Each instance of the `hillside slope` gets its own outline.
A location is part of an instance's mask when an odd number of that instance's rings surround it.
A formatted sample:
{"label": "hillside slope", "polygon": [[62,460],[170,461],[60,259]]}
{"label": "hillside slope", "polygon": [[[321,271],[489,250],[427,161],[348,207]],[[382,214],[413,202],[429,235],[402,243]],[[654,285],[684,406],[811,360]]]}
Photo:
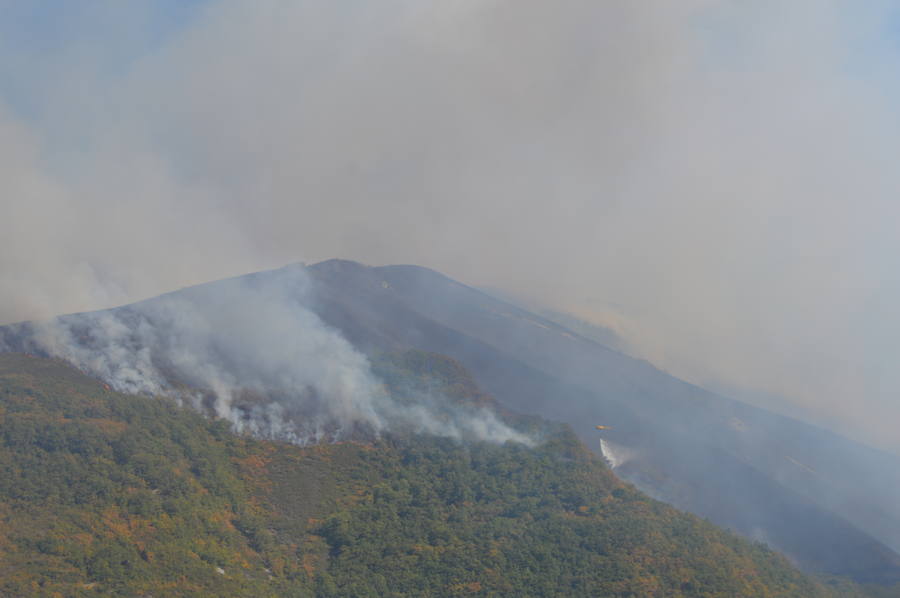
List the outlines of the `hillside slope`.
{"label": "hillside slope", "polygon": [[[386,351],[420,349],[451,356],[472,372],[479,386],[511,410],[568,422],[586,445],[611,457],[616,472],[652,496],[768,544],[785,553],[807,571],[850,576],[859,581],[892,585],[900,579],[900,460],[813,426],[707,392],[541,317],[424,268],[413,266],[368,267],[354,262],[332,260],[309,267],[295,265],[192,287],[112,310],[59,317],[47,325],[30,323],[0,327],[0,349],[68,357],[120,389],[146,392],[183,387],[202,388],[207,409],[226,408],[233,422],[260,424],[262,433],[281,438],[339,437],[349,429],[377,429],[379,418],[391,411],[394,420],[406,412],[388,401],[389,410],[360,410],[378,390],[370,386],[342,406],[316,400],[342,388],[344,376],[331,376],[335,348],[356,365],[358,375],[368,368],[356,348],[374,356]],[[306,396],[305,409],[320,407],[318,417],[296,418],[289,432],[257,399]],[[348,413],[368,415],[347,426],[338,421]],[[472,433],[477,416],[459,423]],[[310,382],[321,384],[297,395]],[[214,392],[224,381],[227,393]],[[231,402],[214,401],[227,394]],[[597,424],[611,427],[598,433]]]}
{"label": "hillside slope", "polygon": [[[434,437],[393,434],[369,443],[349,442],[303,448],[233,436],[223,422],[208,420],[167,400],[118,394],[61,363],[19,354],[2,354],[0,366],[0,594],[12,596],[597,596],[800,596],[857,596],[852,586],[826,587],[797,572],[779,555],[648,498],[618,480],[565,429],[525,418],[516,423],[543,437],[541,446],[466,444]],[[392,392],[402,393],[422,385],[443,387],[451,400],[489,403],[457,363],[431,354],[382,355],[376,366]]]}
{"label": "hillside slope", "polygon": [[652,495],[779,548],[809,570],[852,576],[861,581],[900,582],[900,557],[894,549],[900,548],[900,460],[801,422],[719,396],[672,377],[649,364],[614,351],[546,319],[492,297],[428,269],[415,266],[367,267],[350,261],[332,260],[309,267],[317,283],[311,304],[318,314],[359,346],[370,350],[415,347],[451,355],[471,370],[480,384],[511,409],[569,422],[584,441],[599,451],[597,424],[613,426],[601,436],[619,455],[618,473]]}

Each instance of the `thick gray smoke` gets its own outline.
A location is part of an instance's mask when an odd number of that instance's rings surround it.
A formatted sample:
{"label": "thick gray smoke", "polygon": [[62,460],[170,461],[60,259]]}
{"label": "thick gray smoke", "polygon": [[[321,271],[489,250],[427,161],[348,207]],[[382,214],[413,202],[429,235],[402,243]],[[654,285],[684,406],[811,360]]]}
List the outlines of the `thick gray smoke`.
{"label": "thick gray smoke", "polygon": [[[900,133],[896,2],[839,0],[453,0],[346,0],[60,2],[56,5],[0,0],[0,321],[8,322],[123,304],[183,286],[297,261],[344,257],[373,264],[419,262],[471,284],[507,288],[614,326],[646,359],[695,382],[788,397],[799,411],[861,440],[900,450],[894,424],[897,419],[900,285],[896,284]],[[786,411],[782,398],[766,404]]]}
{"label": "thick gray smoke", "polygon": [[454,406],[439,396],[422,396],[412,405],[398,405],[370,370],[368,359],[302,304],[309,280],[300,264],[258,276],[233,279],[207,284],[114,310],[66,316],[34,325],[34,335],[27,343],[40,352],[66,360],[122,392],[169,396],[232,423],[236,431],[301,444],[337,441],[363,435],[372,437],[391,428],[448,437],[502,443],[509,441],[531,444],[532,440],[506,426],[492,411]]}

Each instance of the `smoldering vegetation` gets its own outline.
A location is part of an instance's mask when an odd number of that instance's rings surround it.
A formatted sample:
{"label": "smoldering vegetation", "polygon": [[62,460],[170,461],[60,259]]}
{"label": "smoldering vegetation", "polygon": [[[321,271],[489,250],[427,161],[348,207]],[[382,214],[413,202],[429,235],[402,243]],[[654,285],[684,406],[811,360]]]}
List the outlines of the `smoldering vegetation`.
{"label": "smoldering vegetation", "polygon": [[296,265],[270,273],[230,279],[202,285],[116,309],[64,316],[45,321],[23,323],[0,330],[0,349],[22,351],[62,359],[99,378],[115,390],[126,393],[167,396],[207,414],[230,421],[236,432],[303,445],[375,437],[389,430],[499,443],[510,441],[531,445],[535,441],[505,424],[489,406],[457,404],[438,392],[409,388],[405,401],[399,403],[372,371],[368,358],[305,306],[310,282],[302,265]]}

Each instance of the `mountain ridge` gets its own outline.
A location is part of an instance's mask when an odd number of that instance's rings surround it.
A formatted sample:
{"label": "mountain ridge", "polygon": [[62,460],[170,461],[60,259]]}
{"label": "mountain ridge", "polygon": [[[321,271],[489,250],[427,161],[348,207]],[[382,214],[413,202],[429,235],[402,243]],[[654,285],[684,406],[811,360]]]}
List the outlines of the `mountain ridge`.
{"label": "mountain ridge", "polygon": [[[569,364],[552,373],[543,368],[537,377],[530,368],[547,364],[543,359],[530,361],[516,344],[517,330],[487,340],[484,331],[493,324],[484,314],[460,326],[460,314],[482,303],[500,302],[484,293],[423,267],[353,267],[358,278],[342,287],[339,281],[348,279],[346,263],[341,262],[335,275],[335,261],[309,267],[314,272],[321,267],[328,275],[316,278],[324,287],[334,286],[323,303],[344,303],[345,314],[333,314],[326,308],[319,312],[325,321],[365,342],[385,337],[385,323],[375,322],[379,334],[367,339],[356,327],[370,319],[363,308],[354,315],[348,304],[361,295],[366,298],[356,303],[386,302],[379,312],[384,316],[395,315],[392,341],[431,349],[459,358],[491,393],[514,409],[571,422],[586,443],[597,435],[593,423],[614,425],[604,436],[627,446],[637,436],[657,453],[652,467],[637,468],[634,461],[619,472],[646,491],[752,536],[764,530],[765,538],[812,569],[822,567],[846,571],[844,560],[858,554],[848,551],[837,557],[822,547],[821,537],[812,531],[815,522],[828,521],[821,503],[810,509],[801,505],[833,496],[833,489],[823,494],[799,484],[800,495],[782,483],[794,484],[792,460],[770,464],[772,457],[763,453],[747,464],[743,455],[735,461],[734,453],[760,445],[751,427],[732,435],[732,417],[762,429],[791,435],[802,430],[816,448],[829,448],[833,438],[828,431],[717,395],[675,378],[645,361],[638,361],[604,346],[598,353],[613,357],[616,365],[604,364],[601,392],[573,384],[573,374],[583,380],[598,372],[591,362],[579,372]],[[692,474],[665,453],[682,453],[686,459],[731,473],[729,483],[712,483],[703,472]],[[869,531],[896,538],[898,527],[897,517],[872,521],[863,527]],[[857,449],[856,463],[885,457],[876,450],[841,439],[840,450]],[[761,495],[783,497],[783,508],[768,510],[757,504],[747,505],[743,497]],[[877,547],[874,552],[882,554],[888,583],[897,577],[897,553]],[[697,440],[711,434],[726,438],[727,444],[719,457]],[[879,509],[855,508],[856,523],[850,524],[839,514],[830,528],[845,530]],[[805,541],[798,543],[785,530],[792,529],[798,513],[806,513]],[[678,488],[648,484],[647,471],[677,479]],[[726,413],[713,419],[696,409],[698,404],[705,408],[727,406]],[[853,474],[862,483],[871,485],[878,476],[843,470],[840,475]],[[600,413],[584,403],[590,395],[604,405]],[[647,388],[642,380],[648,376],[663,380],[660,386]],[[475,298],[461,311],[459,294],[467,294]],[[679,502],[677,498],[686,488],[693,496]],[[456,298],[447,302],[447,281]],[[679,410],[673,410],[672,397],[680,397]],[[869,576],[864,565],[855,573],[864,578]],[[886,459],[887,465],[896,473],[896,460]],[[591,341],[575,335],[582,347]],[[756,477],[756,483],[746,483],[745,476]],[[512,305],[512,313],[528,313]],[[812,558],[803,558],[806,550],[813,550]],[[787,454],[802,463],[804,456]],[[785,445],[796,453],[797,443]],[[521,384],[516,380],[527,377],[530,383]],[[621,397],[637,397],[623,404]],[[442,311],[444,303],[458,302]],[[760,467],[771,473],[753,473]],[[563,361],[572,355],[561,351]],[[709,501],[708,495],[717,497],[715,504]],[[531,385],[543,389],[531,393]],[[444,330],[436,330],[435,325],[446,325]],[[569,398],[554,401],[563,393]]]}
{"label": "mountain ridge", "polygon": [[[615,471],[651,495],[781,549],[808,570],[840,574],[888,584],[900,580],[900,557],[881,540],[893,538],[900,526],[889,500],[892,478],[879,479],[877,471],[893,472],[894,462],[889,460],[865,470],[858,465],[878,460],[879,455],[803,423],[718,396],[670,376],[645,361],[638,361],[429,269],[418,266],[371,267],[346,260],[330,260],[309,267],[299,264],[174,291],[162,297],[205,299],[239,281],[261,288],[288,272],[308,276],[291,300],[306,307],[360,350],[370,355],[413,348],[451,356],[472,373],[478,385],[510,410],[569,422],[584,441],[597,450],[600,437],[628,457]],[[11,349],[28,350],[27,324],[0,327],[0,339]],[[101,313],[119,314],[160,301],[160,297]],[[89,314],[66,316],[68,322],[82,322]],[[593,428],[599,423],[612,428],[601,433]],[[865,495],[869,489],[881,502]]]}

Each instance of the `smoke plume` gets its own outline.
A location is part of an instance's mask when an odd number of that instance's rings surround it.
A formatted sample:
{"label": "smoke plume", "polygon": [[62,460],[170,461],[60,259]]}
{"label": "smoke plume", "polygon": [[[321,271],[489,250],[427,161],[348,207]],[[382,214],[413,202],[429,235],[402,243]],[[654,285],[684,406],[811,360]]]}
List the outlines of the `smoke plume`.
{"label": "smoke plume", "polygon": [[390,429],[468,440],[533,444],[533,440],[505,425],[492,411],[455,405],[445,397],[421,393],[412,404],[398,404],[371,371],[367,358],[302,304],[307,297],[309,281],[302,264],[254,276],[210,283],[113,310],[65,316],[39,323],[20,325],[19,347],[66,360],[87,373],[95,375],[119,392],[168,396],[214,416],[230,421],[237,432],[304,445],[364,437],[372,438]]}
{"label": "smoke plume", "polygon": [[465,0],[450,2],[407,0],[326,2],[310,0],[135,2],[0,3],[0,321],[9,322],[122,304],[187,285],[298,261],[342,257],[373,263],[422,263],[471,284],[505,288],[615,327],[640,355],[691,381],[727,387],[782,411],[800,412],[846,434],[896,450],[900,293],[896,273],[900,141],[897,8],[891,1],[818,0],[738,2],[731,0]]}

